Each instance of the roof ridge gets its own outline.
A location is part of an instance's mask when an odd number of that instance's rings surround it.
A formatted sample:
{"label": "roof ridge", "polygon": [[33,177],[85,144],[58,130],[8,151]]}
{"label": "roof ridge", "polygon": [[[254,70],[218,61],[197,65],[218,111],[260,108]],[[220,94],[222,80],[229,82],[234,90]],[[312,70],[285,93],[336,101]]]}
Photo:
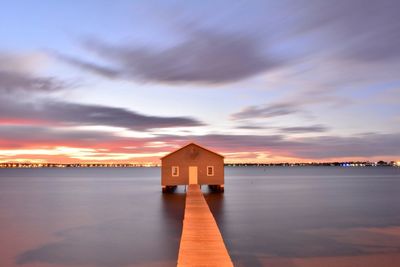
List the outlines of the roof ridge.
{"label": "roof ridge", "polygon": [[207,148],[204,147],[194,142],[191,142],[183,146],[178,149],[175,150],[160,158],[161,160],[185,148],[190,145],[194,145],[203,149],[219,156],[223,158],[224,158],[224,156]]}

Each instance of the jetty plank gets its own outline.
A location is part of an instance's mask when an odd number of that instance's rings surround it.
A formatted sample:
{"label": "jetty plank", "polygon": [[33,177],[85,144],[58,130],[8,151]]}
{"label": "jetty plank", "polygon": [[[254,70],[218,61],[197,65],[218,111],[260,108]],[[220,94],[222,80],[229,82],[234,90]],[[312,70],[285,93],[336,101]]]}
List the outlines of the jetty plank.
{"label": "jetty plank", "polygon": [[183,227],[178,258],[178,267],[195,266],[234,266],[224,243],[223,239],[216,222],[208,206],[200,189],[199,185],[189,185],[187,191]]}

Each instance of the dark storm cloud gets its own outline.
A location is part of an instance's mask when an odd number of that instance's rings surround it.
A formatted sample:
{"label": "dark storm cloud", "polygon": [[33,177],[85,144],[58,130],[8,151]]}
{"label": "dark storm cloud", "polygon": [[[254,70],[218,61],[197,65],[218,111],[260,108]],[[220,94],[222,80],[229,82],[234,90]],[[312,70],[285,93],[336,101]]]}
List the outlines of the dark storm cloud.
{"label": "dark storm cloud", "polygon": [[302,112],[297,103],[291,102],[279,102],[281,103],[276,103],[269,105],[255,106],[251,106],[247,107],[240,111],[231,115],[232,118],[240,120],[240,119],[263,118],[268,118],[280,116],[297,113]]}
{"label": "dark storm cloud", "polygon": [[0,71],[0,92],[12,93],[16,91],[37,92],[50,92],[60,90],[66,88],[66,84],[58,79],[51,77],[36,77],[32,75],[26,73],[22,73],[9,71]]}
{"label": "dark storm cloud", "polygon": [[400,1],[394,0],[372,0],[368,1],[360,0],[341,0],[337,1],[305,1],[302,11],[297,13],[302,15],[296,19],[293,28],[299,35],[308,32],[320,32],[321,41],[329,45],[334,44],[336,51],[340,53],[345,57],[363,61],[378,61],[400,59],[400,22],[398,14],[400,7]]}
{"label": "dark storm cloud", "polygon": [[145,115],[122,108],[111,107],[99,105],[79,104],[57,101],[42,101],[35,104],[3,100],[4,104],[0,106],[0,119],[35,120],[63,125],[79,126],[84,125],[95,125],[112,126],[128,128],[134,130],[146,130],[156,128],[197,126],[204,125],[199,121],[189,117],[166,117]]}
{"label": "dark storm cloud", "polygon": [[91,40],[84,42],[84,46],[90,51],[109,61],[110,65],[115,67],[106,68],[70,57],[64,58],[66,62],[107,77],[117,76],[129,79],[138,79],[143,81],[173,83],[191,82],[196,83],[221,83],[232,82],[247,78],[266,70],[273,68],[280,64],[278,60],[263,53],[261,45],[256,39],[243,34],[215,32],[200,30],[192,30],[187,32],[186,40],[173,47],[164,49],[130,46],[112,46],[97,40]]}

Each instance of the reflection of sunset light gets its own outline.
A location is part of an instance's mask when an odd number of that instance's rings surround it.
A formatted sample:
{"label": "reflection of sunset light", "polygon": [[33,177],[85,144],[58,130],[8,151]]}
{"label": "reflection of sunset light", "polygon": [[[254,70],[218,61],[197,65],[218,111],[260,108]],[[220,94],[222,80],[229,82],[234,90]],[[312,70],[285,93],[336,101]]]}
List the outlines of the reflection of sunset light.
{"label": "reflection of sunset light", "polygon": [[[49,161],[46,159],[40,159],[24,158],[17,158],[12,160],[14,164],[15,163],[24,163],[28,162],[33,163],[46,163]],[[2,159],[0,159],[0,163],[4,163],[8,162],[8,160]]]}
{"label": "reflection of sunset light", "polygon": [[144,147],[151,148],[162,148],[167,147],[178,148],[179,146],[173,144],[169,144],[165,142],[159,141],[155,141],[153,142],[147,142],[144,146]]}
{"label": "reflection of sunset light", "polygon": [[[108,160],[112,161],[136,159],[141,158],[149,158],[151,157],[158,158],[168,153],[169,152],[142,153],[124,153],[108,152],[107,153],[108,149],[77,148],[73,147],[58,146],[53,148],[45,149],[26,149],[4,150],[0,150],[0,155],[1,153],[3,160],[6,157],[15,157],[24,155],[25,156],[29,155],[33,156],[37,155],[58,156],[66,156],[71,159],[88,160]],[[20,159],[13,159],[13,161],[27,161],[44,162],[39,160],[27,160],[19,158]]]}
{"label": "reflection of sunset light", "polygon": [[[50,122],[44,120],[36,119],[30,119],[12,118],[1,118],[0,121],[0,125],[41,125],[50,124]],[[54,125],[54,122],[53,123]]]}
{"label": "reflection of sunset light", "polygon": [[154,135],[150,133],[145,132],[141,132],[129,130],[122,130],[124,131],[120,131],[117,133],[115,134],[118,136],[130,138],[149,138],[154,137]]}
{"label": "reflection of sunset light", "polygon": [[75,155],[91,153],[95,152],[96,150],[88,148],[78,148],[59,146],[60,147],[56,147],[49,149],[27,149],[5,150],[0,150],[0,153],[5,156],[9,156],[28,155]]}
{"label": "reflection of sunset light", "polygon": [[107,154],[99,153],[92,153],[91,155],[71,156],[69,157],[83,160],[127,160],[140,158],[159,157],[163,156],[168,153],[164,152],[159,152],[157,153],[105,153]]}
{"label": "reflection of sunset light", "polygon": [[81,130],[84,131],[94,131],[111,132],[119,132],[125,130],[125,128],[119,127],[110,126],[92,125],[86,125],[82,126],[78,126],[68,127],[67,129]]}
{"label": "reflection of sunset light", "polygon": [[8,156],[27,155],[56,155],[60,153],[55,153],[55,151],[54,150],[46,149],[19,149],[17,150],[0,150],[0,153],[3,155]]}
{"label": "reflection of sunset light", "polygon": [[154,129],[154,131],[152,132],[162,135],[167,135],[186,136],[194,135],[199,136],[206,135],[210,133],[210,128],[202,127],[191,128],[189,127],[173,127],[169,128],[164,128]]}

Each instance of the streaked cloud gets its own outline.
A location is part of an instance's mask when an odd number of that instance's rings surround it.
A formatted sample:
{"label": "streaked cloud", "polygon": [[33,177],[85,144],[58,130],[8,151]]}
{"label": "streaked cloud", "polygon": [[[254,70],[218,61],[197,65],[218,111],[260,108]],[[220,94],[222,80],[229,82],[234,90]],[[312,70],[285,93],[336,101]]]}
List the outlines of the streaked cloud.
{"label": "streaked cloud", "polygon": [[[10,134],[4,135],[5,130],[10,132],[10,129],[0,128],[0,132],[4,137],[3,141],[7,144],[18,143],[18,147],[3,147],[0,141],[0,154],[8,156],[8,159],[17,158],[37,158],[41,155],[56,156],[63,156],[63,161],[80,160],[84,161],[97,160],[108,160],[123,161],[141,158],[152,161],[158,161],[159,157],[189,142],[194,141],[225,154],[228,161],[240,159],[248,161],[279,161],[285,159],[310,160],[345,160],[349,158],[375,158],[397,156],[400,152],[400,133],[385,134],[381,133],[374,133],[345,136],[326,135],[322,136],[297,138],[286,135],[241,135],[213,134],[201,136],[155,136],[151,138],[122,138],[111,134],[97,133],[80,133],[94,138],[90,139],[76,139],[71,143],[73,133],[65,133],[52,129],[53,139],[45,141],[43,136],[36,134],[34,128],[29,131],[21,131],[15,137]],[[43,130],[36,130],[36,133],[47,133]],[[70,135],[66,140],[62,139],[66,136]],[[95,139],[100,136],[104,139]]]}
{"label": "streaked cloud", "polygon": [[301,110],[297,103],[293,103],[287,102],[288,103],[281,102],[283,103],[275,103],[270,105],[260,106],[252,106],[246,107],[240,111],[236,113],[232,114],[232,118],[235,119],[264,118],[268,118],[286,115],[300,112]]}
{"label": "streaked cloud", "polygon": [[235,127],[236,129],[251,130],[258,130],[265,129],[265,127],[257,125],[245,124],[241,124],[243,125],[239,125]]}
{"label": "streaked cloud", "polygon": [[6,93],[25,92],[29,93],[42,92],[52,92],[67,88],[67,84],[63,81],[57,78],[53,77],[39,76],[41,75],[36,74],[37,70],[43,65],[46,60],[44,55],[40,54],[13,54],[2,52],[0,52],[0,92]]}
{"label": "streaked cloud", "polygon": [[31,75],[27,74],[23,74],[16,72],[10,72],[0,71],[0,92],[7,93],[12,93],[17,91],[22,92],[33,92],[31,91],[40,92],[50,92],[57,91],[63,89],[67,87],[65,83],[61,81],[56,78],[50,77],[38,77]]}
{"label": "streaked cloud", "polygon": [[327,158],[363,157],[364,158],[382,156],[391,156],[397,157],[400,153],[400,133],[392,133],[388,134],[382,133],[378,133],[374,134],[346,136],[344,137],[338,136],[320,136],[302,140],[309,148],[295,151],[294,154],[299,157],[322,159]]}
{"label": "streaked cloud", "polygon": [[192,29],[185,32],[184,40],[172,47],[161,49],[146,47],[139,47],[135,44],[129,45],[111,45],[95,39],[85,41],[84,45],[88,51],[96,53],[99,57],[109,63],[108,67],[98,64],[92,63],[69,56],[62,55],[57,57],[68,63],[108,78],[117,78],[132,79],[151,82],[170,83],[221,83],[232,82],[247,78],[277,66],[282,62],[276,58],[268,56],[257,39],[242,33],[229,33],[218,31]]}
{"label": "streaked cloud", "polygon": [[[97,139],[88,139],[62,140],[63,134],[53,130],[51,131],[56,134],[54,138],[45,142],[36,136],[29,138],[29,132],[21,132],[18,137],[6,136],[2,141],[7,144],[18,143],[19,147],[3,147],[0,141],[0,154],[9,158],[20,156],[27,159],[31,156],[45,155],[48,149],[47,155],[64,155],[64,160],[72,159],[85,160],[126,160],[138,158],[142,155],[152,161],[158,161],[159,157],[189,142],[194,141],[225,154],[228,160],[237,158],[241,156],[248,161],[259,159],[266,161],[276,161],[280,159],[287,158],[302,160],[328,160],[354,158],[372,158],[397,156],[399,152],[398,144],[400,133],[389,134],[379,133],[362,134],[343,137],[330,135],[296,138],[283,135],[237,135],[215,134],[200,136],[157,136],[150,138],[117,138],[112,135],[104,136],[100,144]],[[85,147],[85,151],[81,149],[76,153],[78,147]],[[95,137],[96,133],[87,133]],[[102,133],[97,133],[101,138]]]}
{"label": "streaked cloud", "polygon": [[169,117],[146,115],[122,108],[99,105],[82,104],[65,102],[47,99],[35,102],[8,101],[4,100],[4,104],[0,106],[0,120],[11,120],[15,119],[38,120],[48,124],[75,126],[94,125],[122,127],[134,130],[138,130],[142,131],[157,128],[180,127],[186,127],[201,126],[205,124],[195,119],[188,117]]}
{"label": "streaked cloud", "polygon": [[[88,23],[87,11],[80,2],[68,3],[63,10],[49,6],[41,11],[44,15],[51,12],[52,16],[37,16],[37,4],[28,15],[35,16],[35,20],[14,20],[6,7],[20,8],[12,1],[4,5],[4,20],[19,31],[15,33],[6,29],[2,32],[2,45],[13,50],[0,53],[0,159],[14,161],[29,160],[44,161],[103,161],[158,160],[159,156],[193,140],[225,154],[228,160],[246,161],[325,160],[358,158],[367,160],[377,158],[396,160],[399,156],[399,114],[400,25],[398,15],[400,2],[395,0],[339,0],[334,2],[309,0],[273,0],[269,1],[201,3],[178,1],[172,5],[142,2],[128,3],[129,13],[116,4],[112,11],[102,4],[89,5],[104,23]],[[68,81],[74,78],[85,85],[72,88]],[[54,25],[43,32],[41,25]],[[68,37],[59,32],[61,28],[66,30]],[[100,10],[107,10],[107,16],[102,16]],[[64,20],[67,15],[77,20]],[[76,40],[76,36],[90,38]],[[47,53],[38,52],[42,47]]]}
{"label": "streaked cloud", "polygon": [[236,120],[266,118],[270,118],[294,114],[299,114],[309,116],[310,114],[307,110],[308,107],[313,106],[323,105],[327,107],[334,108],[341,107],[353,103],[350,99],[334,95],[335,90],[325,90],[325,87],[317,87],[311,89],[299,90],[279,100],[261,105],[254,105],[242,108],[243,109],[238,112],[231,114],[231,119]]}
{"label": "streaked cloud", "polygon": [[6,124],[4,125],[0,125],[0,133],[3,140],[11,140],[10,144],[14,143],[19,144],[25,144],[30,143],[43,145],[47,143],[50,145],[59,144],[62,146],[63,143],[72,143],[76,144],[79,141],[86,144],[89,142],[96,142],[101,141],[103,142],[112,140],[117,142],[118,138],[111,133],[100,131],[92,131],[88,130],[82,131],[71,129],[60,128],[53,125],[42,125],[38,126],[26,125],[10,125]]}
{"label": "streaked cloud", "polygon": [[234,128],[238,129],[255,131],[259,130],[263,130],[276,131],[285,134],[307,133],[321,133],[326,132],[330,129],[329,128],[323,125],[317,124],[319,125],[299,126],[284,127],[272,126],[265,126],[248,124],[244,124],[236,127]]}
{"label": "streaked cloud", "polygon": [[[396,0],[371,1],[355,0],[340,0],[335,2],[323,1],[305,1],[304,3],[307,8],[303,8],[298,14],[298,24],[293,27],[293,32],[297,34],[318,33],[326,39],[321,40],[324,44],[320,49],[325,49],[334,50],[338,55],[367,63],[367,62],[388,61],[398,60],[400,57],[400,24],[398,18],[398,11],[400,8],[400,2]],[[331,46],[336,46],[336,50]]]}
{"label": "streaked cloud", "polygon": [[88,70],[96,74],[109,78],[118,78],[122,75],[121,70],[115,69],[112,67],[102,66],[102,65],[91,62],[86,61],[73,57],[58,53],[52,52],[52,56],[53,55],[60,60],[84,70]]}
{"label": "streaked cloud", "polygon": [[396,156],[400,154],[400,133],[393,133],[389,134],[381,133],[370,133],[368,134],[362,134],[347,136],[326,135],[322,136],[297,138],[284,135],[210,135],[193,137],[189,137],[189,140],[194,140],[223,152],[235,152],[239,151],[254,152],[262,152],[282,157],[291,157],[301,159],[327,159],[353,157],[366,158],[364,157]]}
{"label": "streaked cloud", "polygon": [[321,125],[313,125],[311,126],[303,126],[285,127],[279,128],[279,130],[283,133],[320,133],[325,132],[329,129],[325,126]]}
{"label": "streaked cloud", "polygon": [[48,61],[48,56],[44,53],[35,52],[29,53],[12,53],[8,51],[0,51],[0,71],[10,72],[29,73],[34,73],[43,68],[47,65]]}

